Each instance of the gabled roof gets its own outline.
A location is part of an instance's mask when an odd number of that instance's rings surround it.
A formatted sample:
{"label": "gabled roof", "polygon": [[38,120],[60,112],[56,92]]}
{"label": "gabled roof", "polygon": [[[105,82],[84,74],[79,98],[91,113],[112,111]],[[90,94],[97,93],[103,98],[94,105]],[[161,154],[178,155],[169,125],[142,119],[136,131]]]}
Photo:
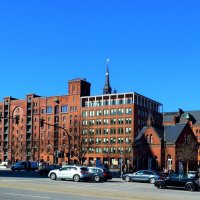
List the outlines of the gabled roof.
{"label": "gabled roof", "polygon": [[[200,110],[196,110],[194,111],[184,111],[182,115],[181,113],[180,122],[181,123],[187,122],[186,121],[188,116],[191,118],[189,119],[193,121],[193,124],[200,124]],[[165,112],[167,113],[163,113],[163,121],[164,123],[169,122],[173,122],[173,117],[179,113],[175,112]]]}
{"label": "gabled roof", "polygon": [[135,141],[139,141],[142,137],[146,131],[148,127],[146,126],[144,126],[135,139]]}
{"label": "gabled roof", "polygon": [[[160,139],[162,139],[167,143],[165,144],[170,144],[175,143],[181,134],[183,130],[187,124],[188,123],[176,123],[178,124],[168,125],[167,125],[163,127],[152,127],[155,131]],[[135,142],[139,141],[145,133],[147,131],[148,127],[149,126],[146,126],[142,128],[142,129],[136,138],[135,137]]]}
{"label": "gabled roof", "polygon": [[[163,127],[159,127],[151,126],[151,129],[152,127],[157,134],[160,139],[163,139],[164,133]],[[135,139],[135,141],[139,141],[145,133],[148,128],[148,126],[144,126],[138,135]]]}
{"label": "gabled roof", "polygon": [[168,125],[164,126],[164,141],[167,143],[175,143],[181,134],[187,123],[176,123],[178,124]]}

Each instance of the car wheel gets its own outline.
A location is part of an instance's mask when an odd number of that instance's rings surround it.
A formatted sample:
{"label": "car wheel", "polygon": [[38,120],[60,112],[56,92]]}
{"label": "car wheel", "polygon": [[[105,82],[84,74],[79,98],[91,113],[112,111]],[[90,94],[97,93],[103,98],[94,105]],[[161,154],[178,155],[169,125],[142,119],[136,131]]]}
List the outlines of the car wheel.
{"label": "car wheel", "polygon": [[150,180],[149,180],[151,184],[154,184],[155,182],[155,178],[150,178]]}
{"label": "car wheel", "polygon": [[55,173],[51,173],[50,176],[51,181],[52,180],[56,180],[57,177]]}
{"label": "car wheel", "polygon": [[94,176],[94,178],[95,182],[99,182],[100,181],[100,177],[98,175]]}
{"label": "car wheel", "polygon": [[131,182],[129,181],[131,180],[129,176],[125,176],[125,179],[123,179],[127,182]]}
{"label": "car wheel", "polygon": [[186,189],[189,191],[194,191],[195,189],[195,187],[193,183],[187,183],[186,185]]}
{"label": "car wheel", "polygon": [[79,182],[80,180],[80,176],[78,175],[74,175],[73,179],[75,182]]}

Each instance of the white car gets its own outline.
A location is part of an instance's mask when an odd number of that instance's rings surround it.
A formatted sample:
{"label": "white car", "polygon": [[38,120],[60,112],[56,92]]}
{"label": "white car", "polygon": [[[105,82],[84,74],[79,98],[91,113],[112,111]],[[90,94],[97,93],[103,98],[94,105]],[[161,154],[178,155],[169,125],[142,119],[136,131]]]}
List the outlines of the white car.
{"label": "white car", "polygon": [[0,166],[7,166],[8,164],[8,162],[6,161],[2,161],[4,162],[0,162]]}
{"label": "white car", "polygon": [[68,165],[64,165],[59,169],[51,170],[48,175],[48,177],[52,180],[61,179],[74,180],[75,182],[79,182],[81,180],[86,180],[84,181],[90,180],[92,176],[87,167],[83,166]]}

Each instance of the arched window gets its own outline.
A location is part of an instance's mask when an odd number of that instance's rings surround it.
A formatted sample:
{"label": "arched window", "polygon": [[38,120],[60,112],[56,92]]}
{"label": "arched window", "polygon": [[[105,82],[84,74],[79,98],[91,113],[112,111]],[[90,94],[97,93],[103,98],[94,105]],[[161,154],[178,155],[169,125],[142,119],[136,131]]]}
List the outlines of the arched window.
{"label": "arched window", "polygon": [[167,157],[167,170],[171,170],[172,168],[172,160],[171,155],[168,154]]}
{"label": "arched window", "polygon": [[154,136],[150,135],[150,144],[153,144],[153,137]]}
{"label": "arched window", "polygon": [[151,136],[147,135],[146,140],[149,145],[150,142],[150,137]]}

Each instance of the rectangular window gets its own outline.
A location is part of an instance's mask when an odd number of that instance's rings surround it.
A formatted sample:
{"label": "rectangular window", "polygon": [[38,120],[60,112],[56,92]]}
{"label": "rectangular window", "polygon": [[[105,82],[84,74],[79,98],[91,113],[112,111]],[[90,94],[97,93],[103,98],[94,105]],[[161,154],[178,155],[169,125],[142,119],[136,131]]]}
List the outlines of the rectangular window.
{"label": "rectangular window", "polygon": [[110,121],[111,126],[112,125],[116,124],[116,119],[115,118],[111,118]]}
{"label": "rectangular window", "polygon": [[111,101],[111,105],[116,105],[116,99],[112,99]]}
{"label": "rectangular window", "polygon": [[118,115],[123,115],[124,113],[124,109],[123,108],[119,108],[118,111]]}
{"label": "rectangular window", "polygon": [[102,114],[102,110],[97,110],[96,113],[97,116],[101,116]]}
{"label": "rectangular window", "polygon": [[101,129],[96,129],[96,135],[101,135]]}
{"label": "rectangular window", "polygon": [[92,110],[90,111],[89,112],[89,116],[91,117],[95,116],[95,112],[96,111]]}
{"label": "rectangular window", "polygon": [[87,130],[85,129],[83,129],[82,133],[83,135],[87,135]]}
{"label": "rectangular window", "polygon": [[52,106],[47,106],[47,111],[46,112],[47,114],[51,114],[52,112]]}
{"label": "rectangular window", "polygon": [[116,128],[111,128],[110,130],[110,134],[116,134]]}
{"label": "rectangular window", "polygon": [[110,138],[110,144],[116,144],[116,138]]}
{"label": "rectangular window", "polygon": [[87,120],[82,120],[82,124],[84,125],[87,125]]}
{"label": "rectangular window", "polygon": [[124,123],[124,119],[122,118],[118,118],[118,124],[123,124]]}
{"label": "rectangular window", "polygon": [[110,115],[116,115],[117,113],[116,109],[111,109],[110,111]]}
{"label": "rectangular window", "polygon": [[110,153],[116,153],[116,148],[115,147],[111,147],[110,149]]}
{"label": "rectangular window", "polygon": [[89,120],[89,125],[94,125],[94,120],[92,119],[93,120]]}
{"label": "rectangular window", "polygon": [[101,119],[97,119],[96,121],[96,125],[101,125]]}
{"label": "rectangular window", "polygon": [[103,111],[103,115],[106,116],[110,115],[109,114],[109,110],[108,109],[104,109]]}
{"label": "rectangular window", "polygon": [[126,127],[126,134],[131,134],[132,129],[130,127]]}
{"label": "rectangular window", "polygon": [[105,129],[103,129],[103,134],[108,134],[108,129],[103,128]]}
{"label": "rectangular window", "polygon": [[118,138],[118,144],[123,144],[123,138]]}
{"label": "rectangular window", "polygon": [[66,105],[62,105],[61,108],[61,112],[64,113],[68,112],[68,106]]}
{"label": "rectangular window", "polygon": [[118,134],[123,134],[123,128],[118,128]]}
{"label": "rectangular window", "polygon": [[104,119],[103,122],[104,125],[108,125],[109,123],[109,119]]}
{"label": "rectangular window", "polygon": [[126,114],[132,114],[132,108],[126,108]]}
{"label": "rectangular window", "polygon": [[126,124],[131,124],[132,122],[132,118],[126,118]]}
{"label": "rectangular window", "polygon": [[126,143],[127,144],[131,144],[131,138],[127,138],[125,139]]}
{"label": "rectangular window", "polygon": [[96,148],[96,153],[101,153],[102,152],[101,148]]}
{"label": "rectangular window", "polygon": [[88,112],[87,111],[83,111],[82,113],[82,117],[87,117],[88,116]]}

